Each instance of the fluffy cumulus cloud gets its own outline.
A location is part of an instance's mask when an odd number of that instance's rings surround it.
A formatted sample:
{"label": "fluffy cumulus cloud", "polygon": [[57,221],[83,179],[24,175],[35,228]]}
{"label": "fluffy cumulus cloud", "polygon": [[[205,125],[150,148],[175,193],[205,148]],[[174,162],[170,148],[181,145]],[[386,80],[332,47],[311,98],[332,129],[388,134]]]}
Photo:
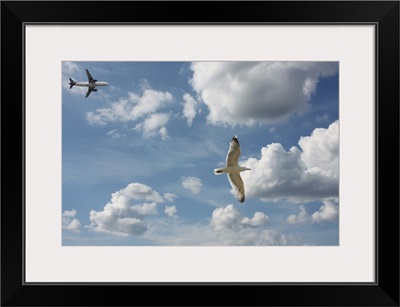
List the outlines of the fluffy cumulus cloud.
{"label": "fluffy cumulus cloud", "polygon": [[334,62],[195,62],[190,66],[193,73],[190,83],[209,109],[208,122],[215,125],[234,125],[238,124],[251,125],[258,123],[272,123],[286,118],[294,112],[302,112],[308,108],[308,102],[311,96],[315,91],[320,78],[337,74],[338,64]]}
{"label": "fluffy cumulus cloud", "polygon": [[191,95],[186,93],[183,97],[184,102],[183,105],[183,116],[186,118],[188,126],[190,127],[192,125],[193,121],[197,114],[197,111],[198,103]]}
{"label": "fluffy cumulus cloud", "polygon": [[172,217],[176,216],[177,211],[176,206],[165,206],[164,213],[165,211],[165,214],[171,217]]}
{"label": "fluffy cumulus cloud", "polygon": [[312,221],[316,223],[329,222],[333,222],[338,220],[339,214],[339,205],[332,201],[324,201],[324,205],[321,206],[318,211],[314,212],[311,216]]}
{"label": "fluffy cumulus cloud", "polygon": [[144,88],[142,95],[131,92],[128,93],[127,97],[122,98],[115,102],[111,103],[109,107],[105,108],[99,108],[93,112],[88,112],[86,115],[87,121],[92,125],[99,125],[101,126],[106,125],[111,122],[120,122],[124,123],[137,120],[138,119],[148,115],[154,113],[173,100],[173,96],[168,92],[157,91],[150,88]]}
{"label": "fluffy cumulus cloud", "polygon": [[313,131],[311,136],[301,137],[299,144],[302,149],[301,159],[308,170],[317,172],[320,171],[325,172],[326,176],[333,175],[331,176],[338,175],[339,161],[339,122],[335,121],[326,129],[322,128],[318,128]]}
{"label": "fluffy cumulus cloud", "polygon": [[78,212],[74,209],[70,210],[67,210],[62,213],[62,228],[73,232],[80,232],[81,224],[79,220],[73,217],[75,217],[77,213]]}
{"label": "fluffy cumulus cloud", "polygon": [[300,149],[294,146],[287,151],[278,143],[272,143],[261,149],[261,159],[249,158],[241,164],[252,169],[251,171],[243,172],[242,177],[245,184],[248,197],[253,197],[258,198],[264,201],[271,201],[279,199],[287,199],[293,202],[308,201],[338,197],[339,175],[339,122],[335,121],[327,129],[319,128],[314,130],[311,136],[301,138],[299,142]]}
{"label": "fluffy cumulus cloud", "polygon": [[261,212],[256,212],[252,218],[245,217],[241,215],[241,213],[237,211],[232,204],[225,207],[218,208],[213,211],[212,215],[211,224],[216,230],[229,229],[239,229],[245,227],[259,227],[263,226],[267,224],[269,220],[268,216]]}
{"label": "fluffy cumulus cloud", "polygon": [[244,217],[241,221],[241,225],[253,227],[258,227],[266,225],[269,221],[269,217],[264,214],[265,213],[260,212],[256,212],[253,217],[253,218]]}
{"label": "fluffy cumulus cloud", "polygon": [[90,220],[91,224],[87,228],[96,232],[101,232],[108,233],[119,236],[140,235],[144,234],[148,228],[144,218],[157,213],[157,205],[165,201],[156,190],[155,192],[151,187],[138,183],[132,183],[124,188],[112,194],[111,200],[105,205],[102,211],[91,210],[90,215]]}
{"label": "fluffy cumulus cloud", "polygon": [[63,212],[62,216],[65,217],[69,218],[74,217],[75,217],[77,213],[78,212],[74,209],[70,210],[67,210]]}
{"label": "fluffy cumulus cloud", "polygon": [[189,190],[194,194],[196,194],[200,192],[202,187],[202,180],[196,177],[183,177],[181,183],[181,184],[184,188]]}
{"label": "fluffy cumulus cloud", "polygon": [[296,215],[289,215],[287,218],[287,222],[290,224],[318,223],[329,222],[334,222],[338,220],[339,214],[339,207],[337,202],[332,200],[324,200],[322,206],[316,211],[310,215],[306,210],[304,205],[300,205],[300,212]]}
{"label": "fluffy cumulus cloud", "polygon": [[290,224],[302,224],[311,221],[311,219],[304,206],[305,205],[301,205],[300,208],[300,212],[296,215],[289,215],[287,218],[287,222]]}
{"label": "fluffy cumulus cloud", "polygon": [[168,132],[165,126],[169,120],[172,114],[168,113],[154,113],[150,115],[143,121],[144,122],[136,125],[133,129],[133,130],[137,131],[141,131],[144,137],[147,138],[158,135],[160,135],[163,140],[165,140],[168,136]]}

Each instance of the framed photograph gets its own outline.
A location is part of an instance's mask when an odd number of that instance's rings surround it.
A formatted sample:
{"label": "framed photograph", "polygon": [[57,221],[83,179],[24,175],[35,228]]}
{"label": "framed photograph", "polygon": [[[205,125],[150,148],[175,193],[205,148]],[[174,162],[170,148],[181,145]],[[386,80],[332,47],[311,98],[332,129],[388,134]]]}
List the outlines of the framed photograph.
{"label": "framed photograph", "polygon": [[399,1],[353,1],[161,2],[112,1],[90,2],[1,2],[2,47],[2,100],[1,305],[6,306],[132,306],[399,306]]}

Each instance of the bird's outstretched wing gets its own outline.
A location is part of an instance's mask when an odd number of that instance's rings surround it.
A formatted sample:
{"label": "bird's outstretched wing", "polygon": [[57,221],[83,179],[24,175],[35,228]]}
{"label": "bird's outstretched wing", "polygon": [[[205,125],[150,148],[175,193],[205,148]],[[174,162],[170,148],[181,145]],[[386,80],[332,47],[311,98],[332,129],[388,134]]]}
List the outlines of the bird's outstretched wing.
{"label": "bird's outstretched wing", "polygon": [[94,83],[95,81],[88,70],[86,69],[85,68],[88,79],[89,83]]}
{"label": "bird's outstretched wing", "polygon": [[228,176],[227,174],[230,183],[232,187],[235,191],[235,196],[239,202],[244,203],[245,197],[245,191],[243,181],[239,173],[228,173]]}
{"label": "bird's outstretched wing", "polygon": [[230,144],[230,145],[226,158],[226,165],[229,166],[237,166],[238,164],[238,160],[241,153],[241,150],[239,142],[237,137],[236,135],[231,139]]}

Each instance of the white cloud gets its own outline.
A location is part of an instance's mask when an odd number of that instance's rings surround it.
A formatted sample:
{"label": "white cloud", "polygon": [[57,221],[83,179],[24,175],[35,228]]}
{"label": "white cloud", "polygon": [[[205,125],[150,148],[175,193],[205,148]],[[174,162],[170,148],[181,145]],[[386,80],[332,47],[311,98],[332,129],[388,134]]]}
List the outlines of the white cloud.
{"label": "white cloud", "polygon": [[76,63],[67,61],[64,61],[62,64],[62,66],[63,74],[67,75],[71,75],[75,73],[81,72],[82,70]]}
{"label": "white cloud", "polygon": [[300,211],[298,215],[289,215],[287,218],[287,222],[290,224],[299,224],[306,223],[311,221],[311,219],[304,206],[305,205],[301,205],[300,207]]}
{"label": "white cloud", "polygon": [[119,199],[127,197],[134,200],[142,200],[154,202],[163,202],[163,199],[157,191],[155,191],[150,187],[146,185],[139,183],[130,183],[128,186],[112,194],[112,200],[110,200],[114,203],[118,203]]}
{"label": "white cloud", "polygon": [[258,198],[265,201],[270,201],[285,198],[292,202],[309,201],[337,197],[338,193],[339,177],[339,169],[338,165],[339,155],[339,123],[336,121],[326,129],[321,128],[315,129],[311,136],[301,138],[299,144],[302,150],[296,147],[292,147],[287,152],[280,143],[272,143],[261,149],[261,159],[250,158],[241,164],[251,169],[251,171],[243,172],[242,175],[248,197]]}
{"label": "white cloud", "polygon": [[62,213],[62,216],[65,217],[75,217],[77,213],[78,212],[74,209],[70,210],[69,211],[67,210]]}
{"label": "white cloud", "polygon": [[287,245],[287,239],[285,235],[273,229],[266,229],[270,218],[261,212],[256,212],[252,218],[244,216],[231,204],[225,207],[217,208],[213,211],[210,220],[206,223],[201,223],[187,224],[179,220],[174,220],[173,225],[169,222],[164,221],[159,223],[146,233],[146,237],[157,244],[164,245],[193,246],[258,246],[281,245]]}
{"label": "white cloud", "polygon": [[118,139],[125,136],[125,135],[118,132],[118,129],[114,129],[109,131],[105,134],[108,136],[109,136],[114,139]]}
{"label": "white cloud", "polygon": [[177,199],[177,195],[172,193],[164,193],[164,199],[165,199],[170,202],[172,202],[176,197]]}
{"label": "white cloud", "polygon": [[303,94],[307,97],[309,97],[315,92],[318,80],[314,78],[308,78],[304,80],[303,89]]}
{"label": "white cloud", "polygon": [[165,206],[165,211],[164,209],[165,214],[166,214],[171,217],[172,217],[176,216],[177,210],[175,206]]}
{"label": "white cloud", "polygon": [[168,129],[167,131],[166,127],[161,127],[158,132],[162,139],[165,140],[168,138]]}
{"label": "white cloud", "polygon": [[80,222],[78,219],[71,219],[76,216],[77,212],[75,209],[73,209],[69,211],[67,210],[62,213],[62,228],[73,232],[80,232],[81,223]]}
{"label": "white cloud", "polygon": [[196,194],[199,193],[202,187],[202,183],[200,179],[196,177],[183,177],[182,180],[181,184],[184,188],[189,190],[193,192],[192,193]]}
{"label": "white cloud", "polygon": [[134,205],[130,207],[130,210],[136,215],[141,216],[145,216],[158,213],[157,212],[157,203],[154,202],[150,203],[145,203],[138,205]]}
{"label": "white cloud", "polygon": [[317,169],[333,176],[337,176],[339,167],[339,122],[335,121],[326,129],[322,128],[318,128],[313,131],[311,136],[301,137],[299,144],[302,149],[301,159],[309,170]]}
{"label": "white cloud", "polygon": [[331,62],[196,62],[191,65],[193,76],[190,82],[194,90],[198,93],[202,100],[208,107],[209,111],[208,118],[209,123],[216,125],[235,125],[239,124],[250,125],[257,123],[273,123],[286,118],[294,112],[302,112],[307,109],[310,96],[315,92],[318,81],[322,77],[334,75],[337,71],[338,67],[337,63]]}
{"label": "white cloud", "polygon": [[269,217],[264,214],[265,213],[260,212],[256,212],[251,219],[243,216],[236,210],[232,204],[228,205],[228,206],[215,209],[212,214],[211,224],[216,230],[229,229],[240,229],[247,226],[256,227],[260,227],[266,225],[269,221]]}
{"label": "white cloud", "polygon": [[315,121],[318,124],[330,122],[329,121],[330,116],[327,114],[323,114],[322,116],[318,115],[316,116]]}
{"label": "white cloud", "polygon": [[[70,83],[69,78],[71,78],[76,81],[77,81],[76,77],[75,76],[79,75],[84,74],[84,68],[82,68],[75,63],[73,62],[64,61],[66,62],[62,62],[62,87],[69,90],[70,88],[69,81]],[[86,95],[87,89],[88,88],[82,87],[74,87],[73,90],[69,91],[70,94],[83,96]],[[85,80],[81,80],[79,81],[83,81]]]}
{"label": "white cloud", "polygon": [[64,225],[63,224],[63,228],[74,232],[80,232],[81,223],[80,222],[78,219],[74,219],[70,221],[68,221],[70,222]]}
{"label": "white cloud", "polygon": [[275,230],[271,229],[256,229],[244,228],[237,230],[232,230],[214,231],[210,236],[208,241],[203,241],[198,245],[219,246],[276,246],[287,245],[287,239],[285,235]]}
{"label": "white cloud", "polygon": [[166,128],[164,127],[170,119],[171,115],[170,113],[154,113],[150,115],[143,121],[144,122],[136,125],[133,129],[133,130],[138,131],[142,131],[144,137],[146,138],[158,135],[160,135],[163,140],[164,140],[168,137],[168,133]]}
{"label": "white cloud", "polygon": [[187,121],[187,123],[189,127],[192,125],[193,121],[197,114],[196,107],[198,103],[190,94],[187,93],[183,95],[184,104],[183,102],[183,114]]}
{"label": "white cloud", "polygon": [[125,123],[130,121],[134,121],[144,116],[151,114],[155,112],[173,100],[173,96],[168,92],[157,91],[152,89],[146,88],[140,96],[132,92],[128,92],[128,96],[120,99],[119,101],[111,103],[108,108],[99,108],[95,111],[86,113],[86,118],[91,125],[99,125],[101,126],[106,125],[111,122],[120,122]]}
{"label": "white cloud", "polygon": [[265,213],[259,212],[255,212],[253,218],[244,217],[241,221],[241,225],[249,226],[254,227],[258,227],[266,225],[269,221],[269,217],[264,214]]}
{"label": "white cloud", "polygon": [[314,212],[311,216],[312,221],[316,223],[321,223],[326,221],[331,222],[337,221],[339,214],[339,206],[333,202],[331,201],[326,200],[325,202],[324,200],[324,205],[320,207],[318,211]]}
{"label": "white cloud", "polygon": [[128,186],[112,194],[112,198],[104,207],[102,211],[91,210],[90,215],[91,224],[87,228],[97,232],[104,232],[120,236],[141,235],[147,231],[148,227],[145,222],[146,216],[157,214],[157,204],[165,201],[163,199],[158,192],[153,190],[151,187],[138,183],[130,183]]}
{"label": "white cloud", "polygon": [[324,200],[322,205],[319,210],[310,215],[308,213],[303,205],[300,206],[300,212],[296,215],[289,215],[287,218],[287,222],[290,224],[316,223],[329,222],[334,222],[338,220],[339,212],[339,207],[336,201],[328,200]]}
{"label": "white cloud", "polygon": [[287,245],[288,241],[287,237],[283,234],[273,229],[266,229],[263,227],[243,227],[239,229],[223,229],[217,230],[209,225],[195,225],[181,224],[174,222],[174,228],[169,224],[159,224],[160,227],[155,233],[153,228],[146,236],[157,244],[164,245],[189,246],[268,246]]}
{"label": "white cloud", "polygon": [[212,214],[211,225],[213,225],[216,230],[227,229],[237,228],[240,223],[241,219],[243,218],[240,213],[236,210],[235,210],[233,205],[228,205],[228,206],[215,209]]}

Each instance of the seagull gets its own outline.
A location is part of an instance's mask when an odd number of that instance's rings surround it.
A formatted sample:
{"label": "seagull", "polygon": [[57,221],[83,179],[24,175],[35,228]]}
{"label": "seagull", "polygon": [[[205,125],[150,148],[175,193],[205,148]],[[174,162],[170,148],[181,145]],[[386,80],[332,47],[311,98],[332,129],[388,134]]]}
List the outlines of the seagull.
{"label": "seagull", "polygon": [[252,169],[246,167],[242,167],[238,165],[238,160],[241,153],[241,150],[237,135],[234,135],[231,140],[229,149],[226,158],[226,166],[222,168],[214,169],[214,174],[218,175],[226,172],[230,183],[232,187],[235,191],[235,196],[239,202],[244,203],[245,197],[245,193],[244,184],[239,172]]}

